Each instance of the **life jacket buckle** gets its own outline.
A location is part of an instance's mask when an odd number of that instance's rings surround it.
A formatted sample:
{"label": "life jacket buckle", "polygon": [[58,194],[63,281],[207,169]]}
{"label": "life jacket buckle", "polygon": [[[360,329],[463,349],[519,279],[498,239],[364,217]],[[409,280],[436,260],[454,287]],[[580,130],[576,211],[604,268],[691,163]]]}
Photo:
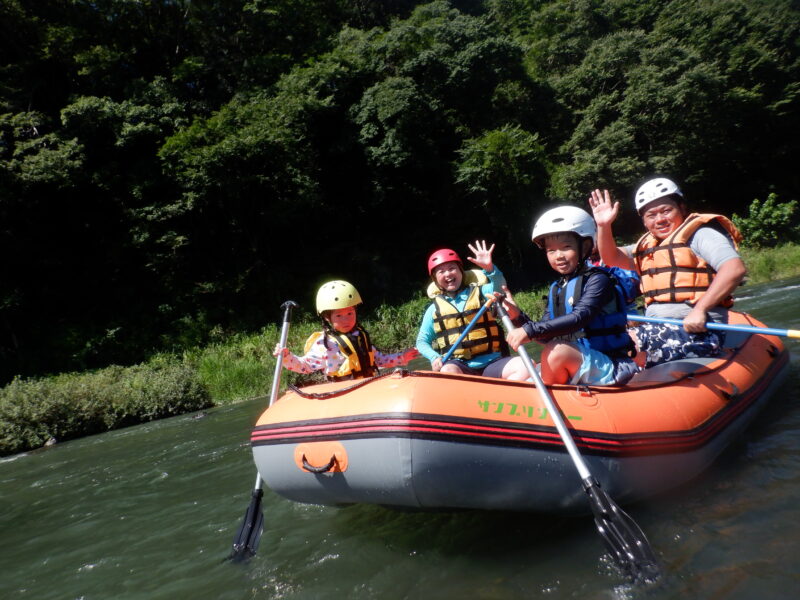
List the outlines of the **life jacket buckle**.
{"label": "life jacket buckle", "polygon": [[581,396],[586,397],[592,397],[592,392],[588,386],[584,384],[579,384],[581,385],[576,385],[576,393]]}

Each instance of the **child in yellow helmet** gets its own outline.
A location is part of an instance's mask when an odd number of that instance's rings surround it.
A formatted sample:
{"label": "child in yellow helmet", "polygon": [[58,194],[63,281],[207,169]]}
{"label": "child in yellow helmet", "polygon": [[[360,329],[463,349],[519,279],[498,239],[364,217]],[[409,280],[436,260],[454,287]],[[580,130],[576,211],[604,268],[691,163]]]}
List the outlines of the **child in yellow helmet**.
{"label": "child in yellow helmet", "polygon": [[273,355],[283,354],[283,366],[290,370],[305,374],[324,370],[327,379],[333,381],[371,377],[377,373],[377,369],[405,365],[420,354],[414,347],[395,354],[383,354],[372,345],[369,335],[357,322],[356,306],[362,303],[360,295],[354,286],[347,281],[335,280],[326,283],[319,288],[316,299],[316,309],[322,320],[323,330],[312,334],[306,342],[303,356],[296,356],[287,349],[277,345]]}

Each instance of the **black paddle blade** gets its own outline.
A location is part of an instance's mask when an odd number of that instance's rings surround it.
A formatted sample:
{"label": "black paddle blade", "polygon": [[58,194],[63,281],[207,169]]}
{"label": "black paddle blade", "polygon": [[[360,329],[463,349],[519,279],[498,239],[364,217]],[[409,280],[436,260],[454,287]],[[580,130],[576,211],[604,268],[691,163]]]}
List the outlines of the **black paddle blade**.
{"label": "black paddle blade", "polygon": [[613,501],[600,487],[597,481],[584,482],[584,487],[589,497],[598,530],[616,563],[634,583],[652,583],[659,579],[661,571],[654,553],[645,535],[633,519],[620,508]]}
{"label": "black paddle blade", "polygon": [[255,555],[258,547],[263,529],[263,512],[261,506],[263,491],[260,487],[253,490],[251,501],[246,512],[242,523],[234,540],[232,550],[227,559],[235,561],[240,561],[245,560]]}

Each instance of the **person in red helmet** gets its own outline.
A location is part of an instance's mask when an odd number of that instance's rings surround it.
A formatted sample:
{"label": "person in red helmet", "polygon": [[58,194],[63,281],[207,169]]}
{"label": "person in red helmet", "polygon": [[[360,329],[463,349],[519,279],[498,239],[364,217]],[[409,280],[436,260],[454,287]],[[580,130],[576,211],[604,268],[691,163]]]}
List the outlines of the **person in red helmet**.
{"label": "person in red helmet", "polygon": [[431,280],[427,292],[432,301],[424,314],[415,345],[420,353],[431,362],[432,370],[447,373],[462,373],[525,381],[529,376],[521,360],[509,357],[509,353],[502,329],[490,311],[485,311],[476,324],[453,352],[452,358],[443,364],[442,358],[449,351],[483,304],[495,292],[505,285],[505,279],[492,260],[494,244],[488,247],[485,241],[479,240],[467,246],[473,255],[466,258],[479,268],[465,272],[463,262],[457,252],[448,248],[436,250],[428,259],[427,266]]}

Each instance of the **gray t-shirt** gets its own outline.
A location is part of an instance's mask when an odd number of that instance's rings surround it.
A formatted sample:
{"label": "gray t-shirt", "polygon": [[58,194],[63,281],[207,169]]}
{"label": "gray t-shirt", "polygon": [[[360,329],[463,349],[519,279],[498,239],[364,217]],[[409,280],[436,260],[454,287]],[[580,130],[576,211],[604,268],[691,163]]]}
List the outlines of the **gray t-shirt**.
{"label": "gray t-shirt", "polygon": [[[717,272],[723,264],[729,260],[740,257],[729,235],[716,223],[712,223],[699,228],[690,239],[690,249],[698,256],[704,260]],[[661,318],[684,319],[693,308],[685,303],[651,303],[646,309],[646,316]],[[728,322],[728,309],[721,306],[717,306],[708,311],[709,317],[716,322]],[[635,244],[623,247],[624,252],[632,257],[635,249]]]}

